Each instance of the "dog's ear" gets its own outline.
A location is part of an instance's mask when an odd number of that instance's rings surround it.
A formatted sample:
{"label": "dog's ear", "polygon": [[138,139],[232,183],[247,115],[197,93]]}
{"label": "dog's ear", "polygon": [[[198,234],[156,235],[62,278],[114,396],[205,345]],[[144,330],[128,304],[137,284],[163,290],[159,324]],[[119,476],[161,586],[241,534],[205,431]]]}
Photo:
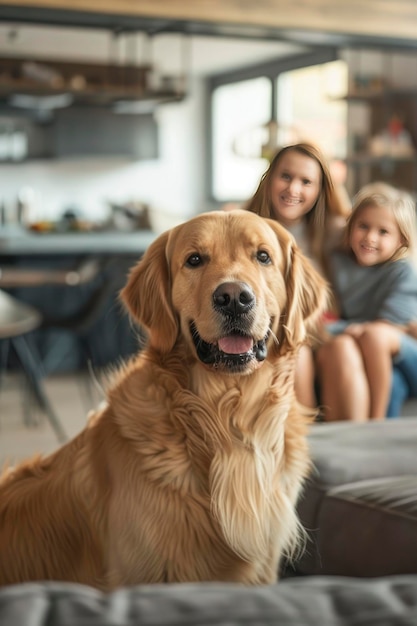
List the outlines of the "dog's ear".
{"label": "dog's ear", "polygon": [[327,282],[312,265],[311,261],[301,252],[294,239],[285,229],[275,222],[273,222],[285,260],[284,278],[287,292],[287,303],[280,324],[280,334],[279,339],[281,348],[285,346],[295,348],[306,340],[308,336],[314,336],[319,325],[321,316],[329,305],[329,291]]}
{"label": "dog's ear", "polygon": [[177,337],[179,326],[171,301],[171,291],[169,265],[166,253],[169,231],[158,237],[149,247],[140,261],[130,272],[126,286],[120,291],[120,297],[130,313],[139,324],[147,331],[150,345],[162,352],[168,352],[172,349]]}

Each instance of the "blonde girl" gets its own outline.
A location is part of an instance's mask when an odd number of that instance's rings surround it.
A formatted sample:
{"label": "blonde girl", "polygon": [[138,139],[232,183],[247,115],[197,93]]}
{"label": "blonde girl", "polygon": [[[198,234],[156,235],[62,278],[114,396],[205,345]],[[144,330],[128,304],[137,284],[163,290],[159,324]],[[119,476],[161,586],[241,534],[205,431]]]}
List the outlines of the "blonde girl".
{"label": "blonde girl", "polygon": [[329,331],[337,336],[319,350],[317,357],[319,368],[323,404],[329,408],[325,415],[328,420],[342,419],[343,409],[339,404],[337,397],[340,385],[329,365],[335,362],[335,351],[344,349],[344,344],[348,344],[359,352],[368,384],[364,397],[363,412],[354,418],[360,420],[385,418],[390,396],[393,360],[406,378],[411,377],[411,386],[417,387],[417,341],[406,334],[407,325],[417,317],[417,275],[411,261],[415,248],[415,234],[416,230],[415,203],[409,194],[384,183],[373,183],[362,188],[355,198],[351,215],[346,226],[342,248],[332,253],[330,280],[340,308],[340,320],[328,326]]}

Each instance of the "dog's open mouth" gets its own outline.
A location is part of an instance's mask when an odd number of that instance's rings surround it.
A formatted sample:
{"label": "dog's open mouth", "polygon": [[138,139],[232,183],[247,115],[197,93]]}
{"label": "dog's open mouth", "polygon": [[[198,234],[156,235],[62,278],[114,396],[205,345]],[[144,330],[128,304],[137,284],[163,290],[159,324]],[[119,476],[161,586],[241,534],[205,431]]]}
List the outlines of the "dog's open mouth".
{"label": "dog's open mouth", "polygon": [[237,372],[244,369],[247,364],[254,360],[261,362],[265,360],[267,355],[267,348],[266,343],[269,335],[269,331],[263,339],[256,341],[253,338],[238,331],[233,331],[226,336],[221,338],[215,343],[207,343],[200,336],[194,323],[190,322],[190,331],[199,358],[204,364],[216,367],[222,366],[232,371]]}

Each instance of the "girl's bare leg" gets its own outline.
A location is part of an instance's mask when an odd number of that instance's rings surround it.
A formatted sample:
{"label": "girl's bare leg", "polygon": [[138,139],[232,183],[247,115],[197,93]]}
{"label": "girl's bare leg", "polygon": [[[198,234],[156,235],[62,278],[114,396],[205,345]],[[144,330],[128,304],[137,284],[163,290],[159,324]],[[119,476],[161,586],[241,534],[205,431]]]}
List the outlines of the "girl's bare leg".
{"label": "girl's bare leg", "polygon": [[317,373],[321,391],[321,404],[325,421],[334,421],[349,420],[359,422],[368,421],[370,413],[370,391],[361,353],[355,339],[348,335],[342,334],[332,338],[318,349],[316,356]]}
{"label": "girl's bare leg", "polygon": [[315,370],[314,360],[312,351],[310,347],[306,345],[303,345],[298,353],[296,366],[295,381],[295,392],[297,400],[303,405],[310,408],[317,408],[317,401],[314,390]]}
{"label": "girl's bare leg", "polygon": [[392,357],[399,352],[400,346],[400,331],[394,326],[387,323],[379,322],[367,323],[364,330],[356,339],[361,350],[370,390],[370,417],[374,419],[381,419],[385,418],[390,396],[392,377]]}

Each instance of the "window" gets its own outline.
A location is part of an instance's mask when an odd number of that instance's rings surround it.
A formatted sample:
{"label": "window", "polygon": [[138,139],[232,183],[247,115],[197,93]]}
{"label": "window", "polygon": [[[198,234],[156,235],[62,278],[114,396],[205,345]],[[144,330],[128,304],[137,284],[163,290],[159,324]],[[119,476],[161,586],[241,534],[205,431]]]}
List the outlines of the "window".
{"label": "window", "polygon": [[341,98],[347,92],[347,67],[345,61],[339,60],[335,51],[326,51],[284,59],[243,70],[236,74],[227,74],[212,78],[210,85],[211,169],[211,191],[213,199],[220,203],[245,201],[254,193],[261,177],[268,165],[268,159],[278,146],[307,139],[318,144],[329,158],[343,159],[346,155],[346,104]]}
{"label": "window", "polygon": [[270,104],[272,93],[272,85],[270,80],[265,77],[262,77],[219,87],[213,94],[213,127],[212,134],[213,166],[213,196],[220,201],[226,201],[232,198],[246,198],[252,194],[265,168],[265,164],[262,159],[245,158],[236,153],[236,144],[241,134],[244,141],[247,134],[249,145],[251,140],[250,133],[251,129],[257,129],[268,122],[271,113]]}
{"label": "window", "polygon": [[347,66],[345,61],[338,60],[331,62],[290,71],[280,74],[276,82],[278,111],[277,116],[278,124],[286,128],[293,128],[297,140],[305,140],[317,144],[328,157],[342,159],[346,157],[347,141],[347,102],[341,99],[347,92]]}

